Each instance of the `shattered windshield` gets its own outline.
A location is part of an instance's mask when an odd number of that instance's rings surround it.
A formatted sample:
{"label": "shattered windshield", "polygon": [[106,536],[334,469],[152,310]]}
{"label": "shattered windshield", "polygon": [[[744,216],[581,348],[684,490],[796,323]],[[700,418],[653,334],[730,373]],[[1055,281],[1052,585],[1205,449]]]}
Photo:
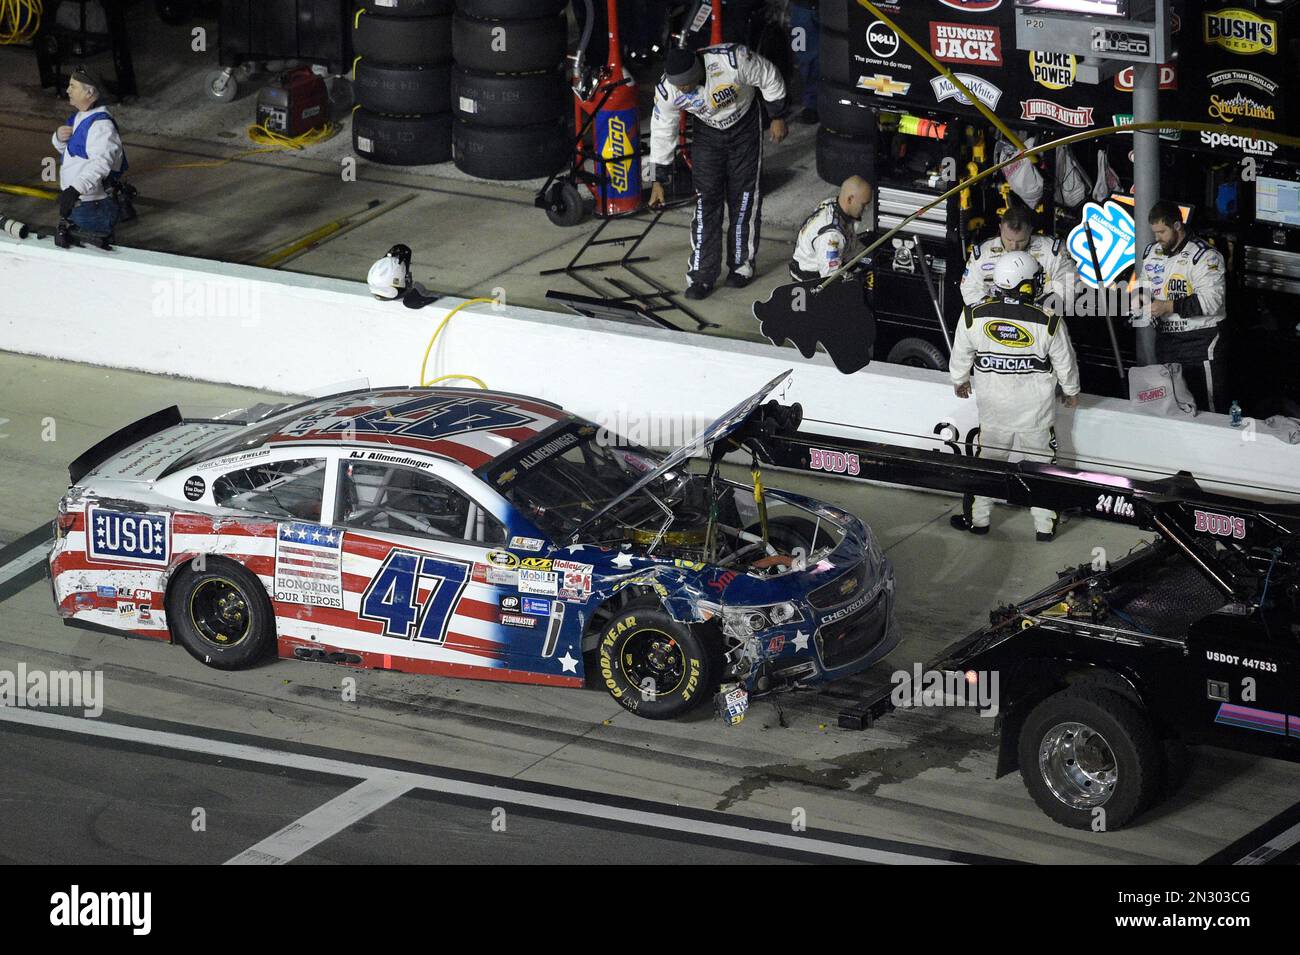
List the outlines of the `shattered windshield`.
{"label": "shattered windshield", "polygon": [[[554,540],[564,539],[621,495],[633,488],[636,482],[660,466],[663,457],[593,426],[580,424],[565,429],[507,464],[489,480],[505,498]],[[681,489],[691,478],[684,468],[666,473],[616,506],[582,536],[589,541],[618,538],[617,528],[659,524],[670,516],[669,502],[680,499]]]}

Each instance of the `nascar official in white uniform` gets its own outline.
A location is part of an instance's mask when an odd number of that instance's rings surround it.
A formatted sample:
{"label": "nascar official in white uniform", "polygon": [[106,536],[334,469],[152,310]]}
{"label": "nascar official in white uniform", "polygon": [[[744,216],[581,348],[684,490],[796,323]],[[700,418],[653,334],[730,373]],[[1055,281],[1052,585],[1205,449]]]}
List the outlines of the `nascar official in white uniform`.
{"label": "nascar official in white uniform", "polygon": [[822,201],[800,227],[790,265],[790,274],[795,281],[807,281],[827,277],[838,270],[861,250],[857,227],[873,199],[874,189],[866,179],[855,175],[845,180],[838,195]]}
{"label": "nascar official in white uniform", "polygon": [[[980,457],[1004,461],[1016,446],[1030,460],[1055,460],[1054,409],[1057,383],[1061,385],[1065,407],[1076,407],[1080,384],[1076,359],[1063,318],[1046,312],[1038,303],[1043,293],[1043,270],[1033,256],[1024,250],[1002,254],[993,273],[997,297],[964,310],[954,336],[949,369],[957,397],[968,398],[974,388],[980,427]],[[965,514],[951,518],[952,526],[981,535],[988,532],[993,499],[977,496],[966,499]],[[1057,513],[1043,508],[1031,508],[1038,541],[1050,541],[1055,535]]]}
{"label": "nascar official in white uniform", "polygon": [[1148,218],[1156,241],[1148,245],[1141,258],[1140,280],[1151,295],[1150,307],[1132,321],[1133,328],[1156,326],[1155,359],[1160,364],[1180,364],[1198,407],[1226,414],[1229,402],[1224,385],[1224,320],[1226,316],[1226,284],[1225,263],[1219,251],[1202,239],[1188,235],[1177,206],[1164,200],[1153,205]]}
{"label": "nascar official in white uniform", "polygon": [[651,124],[651,159],[656,173],[649,204],[661,207],[665,198],[663,184],[669,178],[678,141],[680,115],[684,111],[696,118],[692,149],[692,171],[697,200],[691,228],[691,253],[686,297],[699,300],[711,293],[721,269],[724,204],[729,215],[726,257],[730,272],[727,285],[743,287],[752,279],[760,232],[761,208],[762,123],[758,95],[766,102],[771,119],[770,136],[774,143],[782,141],[787,132],[784,120],[786,89],[779,71],[770,61],[739,44],[723,43],[694,52],[679,48],[671,50],[666,59],[664,77],[657,86]]}
{"label": "nascar official in white uniform", "polygon": [[1060,240],[1032,233],[1032,222],[1029,210],[1021,204],[1012,203],[1002,215],[999,226],[999,235],[974,247],[968,260],[960,284],[960,290],[964,304],[968,306],[976,305],[997,294],[993,281],[994,270],[1001,256],[1008,252],[1027,251],[1042,267],[1046,302],[1052,302],[1065,294],[1067,277],[1073,269],[1072,263]]}

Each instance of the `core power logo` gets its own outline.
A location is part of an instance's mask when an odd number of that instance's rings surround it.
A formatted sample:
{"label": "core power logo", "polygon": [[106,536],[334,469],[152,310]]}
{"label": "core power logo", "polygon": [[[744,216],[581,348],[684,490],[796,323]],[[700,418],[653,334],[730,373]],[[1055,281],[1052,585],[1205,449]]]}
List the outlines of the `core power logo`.
{"label": "core power logo", "polygon": [[57,927],[129,927],[135,936],[149,935],[151,928],[152,893],[146,891],[98,892],[84,891],[74,883],[68,892],[56,892],[51,897],[50,925]]}

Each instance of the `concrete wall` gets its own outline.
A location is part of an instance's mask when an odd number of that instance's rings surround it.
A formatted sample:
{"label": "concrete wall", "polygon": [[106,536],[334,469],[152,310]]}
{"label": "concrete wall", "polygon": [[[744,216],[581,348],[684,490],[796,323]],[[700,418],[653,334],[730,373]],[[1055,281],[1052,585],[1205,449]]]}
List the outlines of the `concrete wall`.
{"label": "concrete wall", "polygon": [[[372,298],[363,284],[133,250],[59,250],[46,240],[0,238],[0,348],[28,354],[301,394],[364,377],[376,385],[417,384],[423,352],[436,325],[459,300],[414,310]],[[493,388],[543,397],[600,423],[629,428],[669,429],[719,414],[784,369],[796,370],[784,400],[803,402],[808,430],[942,449],[944,438],[964,440],[976,423],[974,402],[955,398],[944,374],[879,364],[852,376],[840,375],[823,355],[806,361],[796,350],[532,310],[476,304],[454,316],[430,357],[428,375],[474,374]],[[1231,429],[1223,416],[1207,414],[1189,421],[1156,418],[1131,411],[1126,401],[1085,397],[1078,411],[1058,413],[1057,428],[1063,462],[1146,477],[1188,469],[1206,486],[1231,493],[1300,499],[1300,448],[1266,434]]]}

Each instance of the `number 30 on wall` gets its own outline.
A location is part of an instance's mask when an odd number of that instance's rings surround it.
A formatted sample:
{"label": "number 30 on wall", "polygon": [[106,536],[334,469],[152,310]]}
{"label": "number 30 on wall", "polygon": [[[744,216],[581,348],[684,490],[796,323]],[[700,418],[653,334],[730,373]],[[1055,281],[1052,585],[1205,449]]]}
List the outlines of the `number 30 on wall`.
{"label": "number 30 on wall", "polygon": [[[446,638],[447,623],[464,589],[469,573],[469,565],[408,551],[392,550],[388,555],[363,594],[358,616],[362,619],[381,622],[385,636],[420,640],[441,644]],[[420,591],[427,588],[428,592],[424,600],[419,600]]]}

